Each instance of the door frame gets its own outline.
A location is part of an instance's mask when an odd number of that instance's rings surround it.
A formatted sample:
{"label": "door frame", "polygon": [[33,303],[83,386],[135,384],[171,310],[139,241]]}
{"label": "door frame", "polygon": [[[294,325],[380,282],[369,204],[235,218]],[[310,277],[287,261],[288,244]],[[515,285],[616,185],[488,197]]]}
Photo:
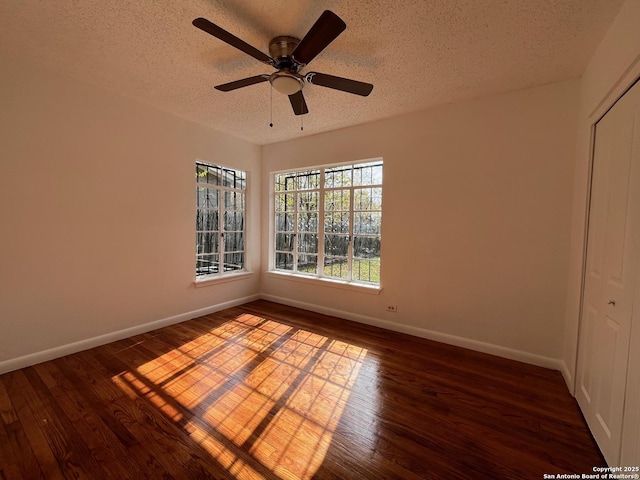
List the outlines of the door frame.
{"label": "door frame", "polygon": [[[637,457],[633,458],[634,454],[640,450],[640,407],[640,391],[632,388],[627,388],[625,396],[625,406],[632,406],[632,411],[626,410],[622,432],[621,457],[620,465],[631,465],[638,462]],[[640,362],[640,315],[640,281],[636,280],[636,285],[634,299],[634,306],[639,306],[633,310],[631,319],[632,325],[630,337],[629,365]],[[627,373],[627,382],[640,384],[640,369],[636,369],[630,368]],[[633,327],[634,323],[636,326],[635,330]]]}
{"label": "door frame", "polygon": [[594,160],[596,125],[625,93],[640,81],[640,54],[635,59],[627,70],[623,73],[588,116],[589,140],[586,185],[586,190],[582,203],[583,218],[582,223],[581,246],[582,250],[581,255],[580,280],[578,315],[578,326],[575,338],[574,367],[572,372],[568,371],[564,372],[566,382],[571,394],[575,397],[578,379],[577,378],[581,336],[583,327],[583,307],[585,287],[588,240],[588,235]]}
{"label": "door frame", "polygon": [[[631,124],[627,123],[629,116],[617,117],[626,123],[608,124],[608,136],[612,135],[611,128],[617,129],[622,128],[626,133],[626,126],[632,127],[629,133],[631,141],[629,155],[631,155],[628,167],[620,166],[629,169],[629,173],[634,180],[634,186],[629,183],[628,188],[639,187],[640,167],[638,153],[640,149],[640,139],[637,120],[639,111],[638,107],[640,99],[640,79],[637,79],[612,105],[603,115],[593,127],[593,135],[591,139],[591,158],[588,194],[589,199],[586,212],[585,231],[582,280],[580,295],[581,300],[576,365],[576,384],[574,394],[592,432],[608,462],[614,462],[613,465],[620,465],[620,458],[624,439],[628,438],[630,451],[628,455],[632,458],[638,447],[637,438],[640,434],[640,396],[632,394],[626,386],[633,377],[635,386],[640,380],[637,369],[629,368],[632,361],[640,358],[633,353],[631,338],[636,338],[636,342],[640,341],[640,324],[634,322],[634,318],[638,321],[638,304],[634,302],[640,300],[640,276],[637,275],[640,265],[637,253],[640,246],[640,233],[637,222],[637,216],[640,205],[640,189],[628,190],[626,200],[628,208],[622,228],[625,261],[632,261],[624,268],[631,277],[625,277],[626,295],[614,288],[613,297],[598,298],[599,307],[586,306],[587,300],[594,301],[593,297],[586,298],[587,285],[594,280],[591,273],[587,272],[590,261],[594,261],[592,244],[591,227],[594,207],[603,207],[602,201],[608,203],[609,197],[602,197],[603,192],[608,196],[611,192],[612,185],[605,183],[598,188],[603,189],[600,193],[599,201],[595,206],[593,202],[594,188],[602,179],[599,175],[610,170],[608,164],[602,164],[602,155],[611,154],[617,143],[601,143],[601,124],[614,114],[614,109],[620,106],[625,115],[632,114]],[[616,298],[616,291],[632,303],[625,308],[623,313],[626,333],[620,340],[625,343],[624,350],[628,352],[623,358],[618,356],[623,351],[617,350],[617,364],[616,385],[610,385],[618,392],[615,397],[621,404],[612,418],[605,420],[599,416],[601,406],[600,401],[589,397],[595,394],[599,399],[602,392],[598,387],[593,391],[583,391],[584,369],[588,369],[586,374],[593,375],[591,362],[598,358],[593,342],[597,335],[595,331],[591,332],[589,338],[583,338],[583,332],[587,324],[586,318],[592,307],[597,310],[592,313],[600,318],[606,308],[599,304],[609,298]],[[606,284],[604,258],[600,258],[600,281]],[[600,373],[591,378],[592,385],[597,385],[605,379]],[[635,427],[630,430],[625,418],[628,412],[632,414],[630,418]],[[606,243],[607,233],[601,232],[595,236]],[[596,287],[591,286],[597,290],[591,291],[590,295],[598,292],[601,297],[603,293],[602,286]],[[590,327],[598,329],[599,321],[591,318]],[[607,212],[597,211],[599,221],[605,221],[600,215],[610,213],[607,206]],[[622,154],[626,155],[627,143],[622,143],[623,149]],[[607,256],[606,251],[596,250],[599,254]],[[636,406],[630,410],[625,406],[632,404]],[[632,103],[624,103],[625,99],[632,100]],[[596,170],[595,161],[600,162]],[[617,180],[625,181],[624,176]],[[627,302],[621,298],[623,305]],[[616,113],[621,114],[619,108]],[[602,244],[599,248],[606,248]],[[634,226],[629,225],[630,220]],[[615,321],[620,321],[614,316]],[[627,258],[628,253],[632,256]],[[616,163],[613,157],[612,162]]]}

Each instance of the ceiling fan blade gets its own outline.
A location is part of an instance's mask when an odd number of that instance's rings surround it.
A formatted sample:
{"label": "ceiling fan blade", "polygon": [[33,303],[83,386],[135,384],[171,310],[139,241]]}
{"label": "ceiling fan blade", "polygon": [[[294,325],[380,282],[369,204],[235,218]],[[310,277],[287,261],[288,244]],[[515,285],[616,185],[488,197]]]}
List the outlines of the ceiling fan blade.
{"label": "ceiling fan blade", "polygon": [[301,90],[296,93],[288,96],[295,115],[303,115],[309,113],[303,94]]}
{"label": "ceiling fan blade", "polygon": [[373,88],[372,84],[330,75],[316,72],[309,72],[305,77],[306,81],[312,84],[326,87],[363,96],[368,96],[371,92]]}
{"label": "ceiling fan blade", "polygon": [[274,63],[273,59],[264,53],[252,46],[230,33],[206,19],[202,18],[197,18],[191,23],[196,27],[251,56],[262,62],[272,65]]}
{"label": "ceiling fan blade", "polygon": [[322,14],[297,46],[292,55],[297,62],[304,64],[309,63],[336,38],[346,29],[346,25],[344,21],[333,12],[326,10]]}
{"label": "ceiling fan blade", "polygon": [[263,82],[268,81],[270,75],[264,74],[239,80],[216,86],[214,88],[221,91],[226,92]]}

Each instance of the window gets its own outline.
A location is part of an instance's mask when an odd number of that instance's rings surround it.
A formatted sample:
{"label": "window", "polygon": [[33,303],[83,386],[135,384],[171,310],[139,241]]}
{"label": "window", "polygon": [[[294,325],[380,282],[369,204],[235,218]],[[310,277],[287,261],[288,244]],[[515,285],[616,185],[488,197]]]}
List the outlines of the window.
{"label": "window", "polygon": [[245,215],[246,193],[246,172],[206,164],[197,162],[196,167],[196,280],[217,275],[245,270]]}
{"label": "window", "polygon": [[274,179],[275,212],[274,221],[274,254],[273,263],[275,270],[355,283],[380,285],[380,260],[382,205],[382,160],[372,162],[316,168],[275,174]]}

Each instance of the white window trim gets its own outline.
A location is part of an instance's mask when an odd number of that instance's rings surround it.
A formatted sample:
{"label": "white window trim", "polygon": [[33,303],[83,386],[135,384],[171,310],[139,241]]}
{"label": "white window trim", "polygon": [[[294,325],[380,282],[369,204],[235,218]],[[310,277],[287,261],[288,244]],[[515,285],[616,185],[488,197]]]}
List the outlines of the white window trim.
{"label": "white window trim", "polygon": [[[294,281],[368,293],[379,294],[382,290],[382,280],[377,284],[355,281],[348,281],[330,277],[325,277],[322,273],[316,274],[309,274],[275,269],[275,199],[276,193],[274,188],[275,178],[278,174],[289,173],[306,170],[319,170],[322,179],[326,169],[337,167],[370,163],[378,161],[383,162],[382,157],[316,166],[300,167],[270,172],[269,197],[269,254],[267,276]],[[346,187],[334,187],[326,188],[322,182],[318,190],[320,196],[318,216],[318,234],[320,238],[320,222],[323,222],[324,208],[324,192],[330,190],[349,189],[351,197],[353,196],[354,186]],[[353,238],[353,197],[351,199],[350,222],[350,237]],[[319,244],[325,245],[319,238],[318,258],[319,272],[320,270],[320,260],[324,255]],[[350,269],[353,256],[350,252],[348,261]],[[383,183],[371,185],[373,187],[383,187]],[[295,193],[316,190],[295,190]],[[297,225],[294,225],[294,230],[297,234]],[[354,246],[351,241],[350,249]]]}
{"label": "white window trim", "polygon": [[382,292],[382,286],[374,284],[369,284],[357,282],[351,282],[325,277],[320,277],[302,274],[295,272],[289,272],[281,270],[271,270],[266,272],[266,275],[278,279],[310,284],[332,288],[354,291],[364,293],[377,295]]}
{"label": "white window trim", "polygon": [[193,283],[196,288],[206,287],[219,284],[248,279],[254,275],[254,272],[248,271],[237,271],[231,273],[219,274],[204,276],[200,278],[195,280]]}
{"label": "white window trim", "polygon": [[[245,189],[242,190],[222,185],[213,186],[220,191],[218,202],[222,205],[225,191],[241,192],[245,195],[244,222],[244,262],[242,270],[237,270],[225,272],[223,268],[217,273],[199,276],[195,277],[193,284],[197,288],[244,279],[253,275],[253,272],[247,269],[249,258],[249,253],[247,249],[248,227],[248,208],[250,191],[249,186],[249,172],[233,167],[217,164],[213,164],[196,159],[196,165],[198,164],[245,172]],[[219,241],[221,245],[219,251],[220,258],[219,261],[222,267],[224,260],[224,238],[220,236]],[[220,234],[224,233],[223,229],[224,221],[224,213],[218,217],[218,231]],[[207,186],[211,188],[211,184],[199,182],[196,177],[195,187],[202,186]],[[196,252],[195,260],[197,265],[197,254]]]}

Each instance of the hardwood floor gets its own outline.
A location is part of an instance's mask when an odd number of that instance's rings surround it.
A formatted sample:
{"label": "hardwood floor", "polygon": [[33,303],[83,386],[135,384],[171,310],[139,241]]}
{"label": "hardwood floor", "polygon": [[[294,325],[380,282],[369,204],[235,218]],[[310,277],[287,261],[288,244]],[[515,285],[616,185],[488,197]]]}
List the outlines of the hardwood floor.
{"label": "hardwood floor", "polygon": [[116,479],[296,478],[335,479],[543,479],[543,474],[586,473],[604,463],[560,374],[549,370],[259,300],[251,303],[0,376],[0,479],[61,478]]}

